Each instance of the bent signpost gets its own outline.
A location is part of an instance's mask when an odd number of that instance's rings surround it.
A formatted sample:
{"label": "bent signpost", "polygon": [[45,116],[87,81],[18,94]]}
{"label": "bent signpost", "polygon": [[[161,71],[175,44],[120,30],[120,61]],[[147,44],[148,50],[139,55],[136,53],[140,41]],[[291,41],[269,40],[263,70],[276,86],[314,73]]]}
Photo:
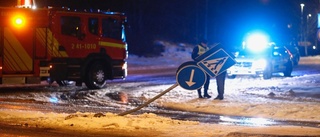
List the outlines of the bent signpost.
{"label": "bent signpost", "polygon": [[161,93],[140,106],[136,108],[119,114],[121,116],[123,116],[134,112],[137,111],[146,106],[155,100],[173,89],[179,85],[181,87],[187,90],[195,90],[201,88],[204,84],[207,78],[207,74],[212,77],[214,77],[220,74],[236,63],[234,55],[224,50],[221,46],[222,45],[217,45],[198,57],[197,56],[196,61],[189,61],[184,63],[179,66],[176,75],[176,83]]}

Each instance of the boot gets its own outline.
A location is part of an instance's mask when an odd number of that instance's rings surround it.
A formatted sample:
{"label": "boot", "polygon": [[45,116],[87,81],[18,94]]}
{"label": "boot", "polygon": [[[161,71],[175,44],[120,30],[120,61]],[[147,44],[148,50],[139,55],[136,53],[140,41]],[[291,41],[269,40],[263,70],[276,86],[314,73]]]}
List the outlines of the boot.
{"label": "boot", "polygon": [[223,96],[219,95],[215,98],[213,99],[216,100],[223,100],[225,98]]}
{"label": "boot", "polygon": [[204,97],[207,98],[211,98],[211,96],[207,94],[205,94]]}
{"label": "boot", "polygon": [[207,98],[211,98],[211,97],[207,92],[207,90],[205,90],[204,93],[204,97]]}
{"label": "boot", "polygon": [[203,98],[203,96],[201,94],[201,89],[196,90],[198,91],[198,94],[199,98]]}

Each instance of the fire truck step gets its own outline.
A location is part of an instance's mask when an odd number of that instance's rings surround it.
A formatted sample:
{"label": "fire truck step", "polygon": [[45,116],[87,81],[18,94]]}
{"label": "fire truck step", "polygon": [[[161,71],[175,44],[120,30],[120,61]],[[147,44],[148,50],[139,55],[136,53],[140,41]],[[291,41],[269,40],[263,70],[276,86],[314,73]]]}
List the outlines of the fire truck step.
{"label": "fire truck step", "polygon": [[16,76],[14,77],[3,77],[2,80],[2,84],[37,84],[41,83],[41,81],[40,77],[29,77],[19,76],[21,77]]}

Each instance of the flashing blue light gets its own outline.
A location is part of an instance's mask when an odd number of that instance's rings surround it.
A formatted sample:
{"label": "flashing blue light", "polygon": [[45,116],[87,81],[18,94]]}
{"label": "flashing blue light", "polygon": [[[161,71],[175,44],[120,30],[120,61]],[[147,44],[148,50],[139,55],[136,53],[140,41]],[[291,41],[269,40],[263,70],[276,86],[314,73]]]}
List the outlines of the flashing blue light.
{"label": "flashing blue light", "polygon": [[268,46],[269,40],[268,36],[266,34],[259,32],[255,32],[257,33],[253,33],[248,36],[243,44],[244,44],[244,46],[250,50],[252,50],[254,52],[258,52],[262,51]]}

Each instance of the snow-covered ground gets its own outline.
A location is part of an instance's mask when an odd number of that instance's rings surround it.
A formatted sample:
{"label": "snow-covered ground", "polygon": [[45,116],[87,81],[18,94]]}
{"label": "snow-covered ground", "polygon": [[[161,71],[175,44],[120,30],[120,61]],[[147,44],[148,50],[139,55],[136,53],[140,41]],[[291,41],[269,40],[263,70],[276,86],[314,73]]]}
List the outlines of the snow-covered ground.
{"label": "snow-covered ground", "polygon": [[[23,126],[42,128],[49,128],[65,130],[75,134],[101,135],[108,134],[120,136],[164,136],[162,137],[181,136],[197,137],[202,136],[225,136],[229,137],[260,136],[277,136],[281,135],[294,136],[320,136],[320,125],[316,128],[303,127],[301,126],[297,127],[293,126],[289,127],[283,126],[265,126],[266,122],[273,122],[264,120],[266,118],[285,120],[290,120],[313,121],[320,122],[320,74],[319,74],[292,77],[276,77],[269,80],[265,80],[254,78],[242,77],[234,79],[226,79],[225,99],[223,101],[210,99],[198,99],[196,91],[188,91],[178,86],[152,103],[153,105],[185,111],[201,112],[221,114],[221,119],[231,119],[226,115],[239,116],[247,116],[256,117],[253,122],[258,122],[258,126],[253,127],[219,124],[212,124],[200,123],[196,121],[181,121],[163,117],[151,113],[138,115],[131,115],[119,116],[113,113],[75,113],[71,114],[65,113],[48,113],[29,111],[22,111],[4,109],[0,109],[0,121]],[[130,55],[128,60],[129,64],[129,69],[136,70],[160,69],[163,67],[177,67],[184,62],[190,60],[191,47],[187,46],[185,51],[177,51],[177,48],[168,46],[166,51],[162,57],[150,58],[146,58]],[[129,96],[136,97],[142,97],[147,100],[159,94],[172,85],[143,86],[130,83],[123,88],[120,86],[109,87],[104,91],[115,91],[128,92]],[[300,64],[320,64],[320,56],[302,57]],[[209,92],[214,98],[216,95],[216,88],[215,79],[212,77]]]}

